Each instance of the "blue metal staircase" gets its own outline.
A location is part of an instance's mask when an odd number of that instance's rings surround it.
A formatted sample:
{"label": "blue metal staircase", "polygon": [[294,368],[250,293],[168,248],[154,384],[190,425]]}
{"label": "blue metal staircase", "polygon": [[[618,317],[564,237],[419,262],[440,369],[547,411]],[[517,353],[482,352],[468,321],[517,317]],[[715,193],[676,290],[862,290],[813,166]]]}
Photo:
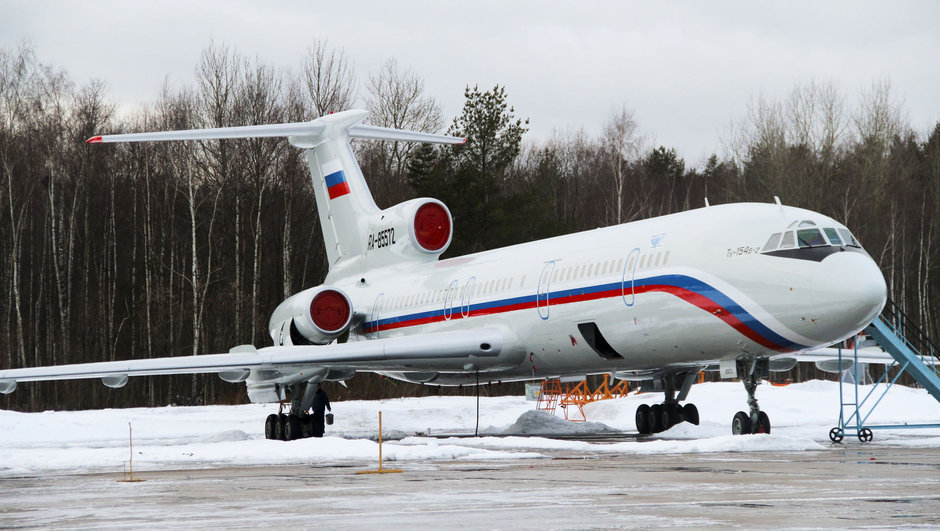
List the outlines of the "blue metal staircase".
{"label": "blue metal staircase", "polygon": [[[866,328],[866,332],[872,336],[882,348],[896,360],[884,373],[863,400],[859,401],[858,375],[859,365],[857,357],[858,341],[854,347],[854,362],[851,369],[855,371],[854,402],[847,402],[840,384],[840,400],[841,404],[839,425],[831,430],[829,435],[832,442],[841,442],[847,432],[852,429],[863,443],[873,439],[872,429],[940,428],[939,424],[866,425],[866,421],[881,400],[902,374],[906,371],[937,400],[940,401],[940,366],[938,360],[940,353],[937,346],[923,330],[912,322],[890,299],[881,315]],[[881,384],[887,382],[890,368],[901,367],[867,411],[863,409],[879,388]],[[840,366],[842,366],[842,351],[840,347]],[[846,417],[847,407],[850,414]]]}

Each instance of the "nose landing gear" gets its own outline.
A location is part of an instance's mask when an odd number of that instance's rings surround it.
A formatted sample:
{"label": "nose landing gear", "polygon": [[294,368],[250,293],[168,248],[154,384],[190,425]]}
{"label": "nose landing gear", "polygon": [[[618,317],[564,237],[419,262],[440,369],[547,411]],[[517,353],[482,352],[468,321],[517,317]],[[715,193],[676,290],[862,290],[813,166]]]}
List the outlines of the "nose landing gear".
{"label": "nose landing gear", "polygon": [[737,368],[738,374],[743,374],[742,382],[748,395],[749,414],[742,411],[737,412],[732,421],[732,433],[736,435],[761,433],[769,434],[771,430],[769,416],[759,408],[755,395],[756,389],[761,382],[762,375],[768,374],[769,365],[766,359],[746,358],[737,360]]}

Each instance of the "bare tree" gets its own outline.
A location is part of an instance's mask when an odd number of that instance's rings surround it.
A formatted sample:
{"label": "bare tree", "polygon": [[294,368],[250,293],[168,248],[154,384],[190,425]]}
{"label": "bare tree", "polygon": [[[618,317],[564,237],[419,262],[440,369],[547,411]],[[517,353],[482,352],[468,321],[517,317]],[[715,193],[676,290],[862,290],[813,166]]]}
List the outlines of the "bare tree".
{"label": "bare tree", "polygon": [[307,119],[313,119],[329,113],[349,109],[355,100],[356,96],[356,84],[352,64],[346,57],[342,49],[330,48],[325,40],[316,40],[307,51],[301,66],[301,77],[305,86],[312,105],[312,115]]}
{"label": "bare tree", "polygon": [[628,165],[638,156],[640,145],[640,139],[637,134],[638,126],[633,113],[624,106],[612,112],[605,127],[602,142],[612,173],[614,203],[612,221],[618,225],[624,221],[623,211],[623,192]]}
{"label": "bare tree", "polygon": [[[387,60],[379,71],[369,75],[367,106],[370,113],[369,120],[373,124],[390,128],[435,132],[443,128],[443,118],[438,104],[432,97],[424,95],[424,82],[417,74],[410,70],[402,70],[394,58]],[[384,152],[384,173],[400,176],[405,171],[409,157],[418,144],[410,142],[386,142]]]}

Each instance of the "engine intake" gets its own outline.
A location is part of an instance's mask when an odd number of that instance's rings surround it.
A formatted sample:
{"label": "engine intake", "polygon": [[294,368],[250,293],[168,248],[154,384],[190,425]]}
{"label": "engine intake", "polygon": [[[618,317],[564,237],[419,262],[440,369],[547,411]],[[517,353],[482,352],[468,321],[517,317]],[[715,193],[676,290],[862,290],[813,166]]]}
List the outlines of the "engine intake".
{"label": "engine intake", "polygon": [[288,337],[292,345],[310,344],[322,345],[326,344],[340,336],[348,330],[353,316],[352,304],[348,296],[342,291],[336,288],[325,286],[321,286],[303,291],[289,298],[280,305],[272,317],[271,325],[272,337],[276,344],[285,344]]}

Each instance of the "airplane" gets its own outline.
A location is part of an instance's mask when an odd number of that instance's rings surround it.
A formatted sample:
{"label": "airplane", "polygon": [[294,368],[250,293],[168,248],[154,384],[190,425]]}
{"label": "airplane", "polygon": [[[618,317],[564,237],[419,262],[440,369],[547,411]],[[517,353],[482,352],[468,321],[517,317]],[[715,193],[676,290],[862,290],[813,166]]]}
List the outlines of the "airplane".
{"label": "airplane", "polygon": [[321,381],[346,382],[358,372],[372,372],[408,382],[435,385],[468,385],[611,374],[616,378],[641,382],[641,389],[665,393],[662,404],[638,406],[635,419],[639,434],[659,433],[682,421],[699,424],[698,408],[685,400],[700,371],[719,369],[722,378],[741,378],[749,407],[732,418],[733,434],[770,433],[770,417],[760,409],[754,392],[770,371],[788,370],[815,350],[853,336],[870,324],[887,302],[884,275],[845,225],[813,211],[772,203],[734,203],[703,208],[441,260],[452,239],[454,222],[447,206],[434,198],[415,198],[381,211],[376,205],[350,145],[351,138],[459,144],[464,138],[363,125],[367,112],[350,109],[300,123],[95,136],[88,143],[282,137],[306,152],[330,269],[322,284],[287,297],[272,313],[268,328],[273,347],[237,346],[227,353],[0,370],[0,393],[12,393],[20,382],[100,377],[109,388],[123,387],[131,376],[216,372],[225,382],[245,382],[251,402],[290,404],[289,412],[267,415],[265,437],[286,440],[310,436],[312,398]]}

